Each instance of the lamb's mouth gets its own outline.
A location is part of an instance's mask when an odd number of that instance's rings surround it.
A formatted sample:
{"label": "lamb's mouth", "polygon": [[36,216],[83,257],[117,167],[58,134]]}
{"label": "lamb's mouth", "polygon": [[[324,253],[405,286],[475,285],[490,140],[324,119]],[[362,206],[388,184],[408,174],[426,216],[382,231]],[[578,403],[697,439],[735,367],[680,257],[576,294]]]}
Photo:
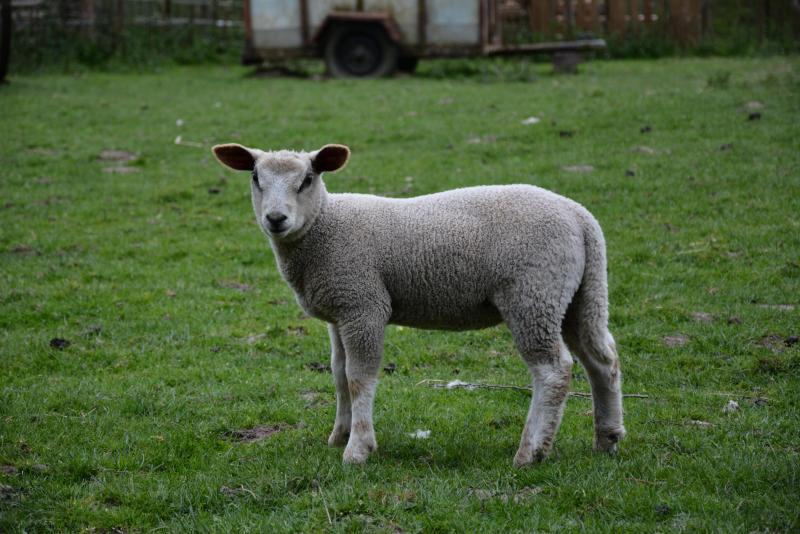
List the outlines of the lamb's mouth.
{"label": "lamb's mouth", "polygon": [[287,227],[276,229],[270,227],[270,228],[267,229],[271,237],[282,237],[288,234],[289,230],[289,228]]}

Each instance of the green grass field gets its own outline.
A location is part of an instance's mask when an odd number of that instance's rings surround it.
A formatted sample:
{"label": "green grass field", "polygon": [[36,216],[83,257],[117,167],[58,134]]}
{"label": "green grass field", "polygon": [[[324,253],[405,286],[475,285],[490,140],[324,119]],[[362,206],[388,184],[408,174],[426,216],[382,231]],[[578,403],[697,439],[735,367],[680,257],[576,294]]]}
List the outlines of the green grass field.
{"label": "green grass field", "polygon": [[[421,76],[371,82],[251,78],[243,68],[177,68],[149,74],[89,74],[16,77],[0,93],[0,531],[405,532],[775,532],[800,530],[800,342],[800,236],[800,59],[794,58],[593,62],[575,77],[553,77],[545,65],[482,68],[460,78],[447,77],[447,64],[423,64]],[[529,379],[505,326],[458,334],[388,327],[384,360],[397,370],[382,375],[374,412],[379,450],[363,468],[342,466],[340,450],[326,447],[334,413],[332,377],[312,364],[330,359],[325,324],[302,315],[250,213],[249,176],[226,171],[211,157],[210,145],[230,141],[266,148],[316,148],[328,142],[348,143],[354,153],[347,169],[326,179],[329,190],[409,196],[476,184],[535,183],[585,204],[601,222],[608,242],[612,329],[620,349],[625,392],[648,396],[625,399],[627,437],[615,457],[592,453],[591,400],[570,397],[553,456],[540,465],[518,471],[511,467],[530,397],[514,390],[443,390],[418,384],[426,378],[524,386]],[[250,443],[241,431],[261,426],[272,435]],[[584,372],[576,364],[573,391],[589,391]],[[418,429],[432,431],[425,441],[408,436]],[[722,411],[732,399],[740,409]]]}

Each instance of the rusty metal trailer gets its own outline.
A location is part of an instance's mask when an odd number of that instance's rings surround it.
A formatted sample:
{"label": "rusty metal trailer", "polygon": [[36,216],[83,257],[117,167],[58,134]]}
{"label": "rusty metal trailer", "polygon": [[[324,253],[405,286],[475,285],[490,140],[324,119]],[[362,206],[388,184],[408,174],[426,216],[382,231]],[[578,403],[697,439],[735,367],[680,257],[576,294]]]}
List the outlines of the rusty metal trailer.
{"label": "rusty metal trailer", "polygon": [[573,70],[582,52],[606,48],[603,39],[587,39],[564,42],[544,42],[520,44],[505,44],[503,25],[509,14],[522,13],[525,8],[519,1],[511,0],[244,0],[245,50],[244,63],[253,63],[269,60],[304,57],[323,57],[330,74],[339,77],[384,76],[396,70],[413,71],[419,58],[440,57],[462,57],[518,54],[553,53],[555,64]]}

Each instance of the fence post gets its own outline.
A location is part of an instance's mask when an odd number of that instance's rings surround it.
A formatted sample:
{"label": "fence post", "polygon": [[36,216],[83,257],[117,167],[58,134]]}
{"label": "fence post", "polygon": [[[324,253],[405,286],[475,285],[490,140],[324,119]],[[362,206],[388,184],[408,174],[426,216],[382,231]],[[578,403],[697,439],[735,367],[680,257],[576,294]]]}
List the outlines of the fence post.
{"label": "fence post", "polygon": [[628,24],[631,32],[636,32],[639,27],[639,4],[638,0],[630,0],[629,9],[629,15]]}
{"label": "fence post", "polygon": [[699,15],[700,9],[699,0],[671,0],[670,5],[670,25],[674,38],[682,44],[696,44],[699,31]]}
{"label": "fence post", "polygon": [[596,32],[597,14],[596,6],[594,0],[590,0],[586,1],[582,0],[578,0],[578,3],[575,9],[575,26],[580,30],[590,32]]}
{"label": "fence post", "polygon": [[125,5],[124,0],[116,0],[115,5],[114,19],[113,26],[114,31],[118,36],[123,32],[124,28]]}
{"label": "fence post", "polygon": [[8,70],[10,55],[11,39],[12,25],[11,0],[0,0],[0,84],[7,84],[6,77]]}
{"label": "fence post", "polygon": [[540,34],[544,34],[547,32],[549,17],[548,0],[530,0],[529,5],[529,14],[531,30]]}
{"label": "fence post", "polygon": [[564,14],[565,20],[565,32],[567,36],[571,39],[574,31],[573,20],[574,22],[574,8],[572,0],[564,0],[565,6]]}
{"label": "fence post", "polygon": [[792,31],[795,39],[800,40],[800,3],[793,3],[790,8],[792,15]]}
{"label": "fence post", "polygon": [[84,35],[90,39],[94,39],[95,33],[96,14],[95,13],[95,4],[94,0],[81,0],[81,14],[80,18],[81,30]]}
{"label": "fence post", "polygon": [[752,0],[752,7],[757,33],[760,39],[763,38],[764,30],[763,4],[762,0]]}
{"label": "fence post", "polygon": [[713,28],[712,21],[712,17],[711,0],[702,0],[701,11],[701,24],[700,35],[701,39],[703,39],[711,36],[712,28]]}
{"label": "fence post", "polygon": [[622,36],[625,34],[626,27],[625,20],[625,9],[624,0],[607,0],[607,15],[608,33],[613,35]]}

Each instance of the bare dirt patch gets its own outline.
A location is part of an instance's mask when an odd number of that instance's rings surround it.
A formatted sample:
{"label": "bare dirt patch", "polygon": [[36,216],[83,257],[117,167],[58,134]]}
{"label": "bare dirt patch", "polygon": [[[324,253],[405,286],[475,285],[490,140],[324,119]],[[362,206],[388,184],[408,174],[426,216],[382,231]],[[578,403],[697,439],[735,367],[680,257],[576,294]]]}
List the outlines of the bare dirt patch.
{"label": "bare dirt patch", "polygon": [[591,165],[580,164],[582,165],[573,165],[561,167],[565,171],[575,173],[589,173],[594,171],[596,169]]}
{"label": "bare dirt patch", "polygon": [[26,154],[43,157],[54,157],[59,155],[59,151],[55,149],[42,147],[32,147],[25,150]]}
{"label": "bare dirt patch", "polygon": [[497,490],[493,490],[474,488],[468,490],[468,495],[476,498],[481,501],[485,501],[497,499],[505,503],[510,501],[516,504],[522,503],[530,500],[537,495],[542,493],[545,490],[541,487],[535,486],[529,486],[516,491],[508,492],[504,492]]}
{"label": "bare dirt patch", "polygon": [[687,345],[689,341],[688,337],[682,334],[677,334],[673,335],[665,336],[662,339],[662,343],[669,347],[681,347]]}
{"label": "bare dirt patch", "polygon": [[103,172],[114,174],[128,174],[140,172],[140,169],[136,167],[126,166],[119,166],[115,167],[107,167],[103,168]]}
{"label": "bare dirt patch", "polygon": [[217,283],[222,288],[232,289],[244,293],[248,292],[252,290],[252,286],[242,283],[235,281],[227,280],[223,280]]}
{"label": "bare dirt patch", "polygon": [[774,334],[770,334],[763,337],[756,342],[756,345],[772,350],[772,352],[777,353],[783,352],[786,345],[783,339],[780,335]]}
{"label": "bare dirt patch", "polygon": [[303,337],[309,334],[308,333],[305,327],[298,325],[292,325],[287,328],[287,334],[291,336],[298,337]]}
{"label": "bare dirt patch", "polygon": [[693,321],[701,323],[712,323],[714,320],[714,316],[711,314],[703,312],[694,312],[691,314]]}
{"label": "bare dirt patch", "polygon": [[792,304],[758,304],[757,306],[760,308],[776,310],[781,311],[792,311],[796,309],[796,305]]}
{"label": "bare dirt patch", "polygon": [[0,473],[7,475],[15,475],[18,473],[18,469],[15,466],[11,465],[3,465],[1,466],[0,467]]}
{"label": "bare dirt patch", "polygon": [[648,155],[653,155],[657,154],[657,151],[651,147],[640,145],[641,146],[636,146],[631,149],[632,151]]}
{"label": "bare dirt patch", "polygon": [[486,135],[484,136],[472,136],[467,139],[467,144],[489,144],[497,142],[497,137],[493,135]]}
{"label": "bare dirt patch", "polygon": [[61,338],[52,338],[49,343],[51,348],[58,350],[63,350],[67,348],[71,345],[71,341]]}
{"label": "bare dirt patch", "polygon": [[275,425],[261,425],[246,429],[239,429],[230,431],[224,436],[230,439],[243,443],[252,443],[261,441],[267,439],[276,434],[287,430],[303,428],[305,426],[302,422],[295,425],[288,425],[284,423],[280,423]]}
{"label": "bare dirt patch", "polygon": [[311,362],[305,365],[305,367],[308,370],[314,372],[326,373],[330,373],[331,369],[330,365],[319,362]]}
{"label": "bare dirt patch", "polygon": [[19,495],[20,493],[18,489],[9,485],[4,484],[0,484],[0,504],[6,504],[6,505],[14,503],[19,499]]}
{"label": "bare dirt patch", "polygon": [[300,396],[303,399],[305,408],[315,408],[325,406],[331,404],[331,399],[329,395],[323,392],[310,390],[301,393]]}
{"label": "bare dirt patch", "polygon": [[106,149],[100,152],[99,159],[104,161],[115,162],[128,162],[136,160],[138,156],[135,154],[127,151],[121,150]]}
{"label": "bare dirt patch", "polygon": [[41,254],[38,250],[28,245],[21,244],[14,247],[9,251],[15,254],[25,256],[37,256]]}
{"label": "bare dirt patch", "polygon": [[230,497],[242,496],[247,495],[256,498],[254,492],[247,488],[242,485],[236,488],[234,488],[223,485],[220,489],[220,492]]}

